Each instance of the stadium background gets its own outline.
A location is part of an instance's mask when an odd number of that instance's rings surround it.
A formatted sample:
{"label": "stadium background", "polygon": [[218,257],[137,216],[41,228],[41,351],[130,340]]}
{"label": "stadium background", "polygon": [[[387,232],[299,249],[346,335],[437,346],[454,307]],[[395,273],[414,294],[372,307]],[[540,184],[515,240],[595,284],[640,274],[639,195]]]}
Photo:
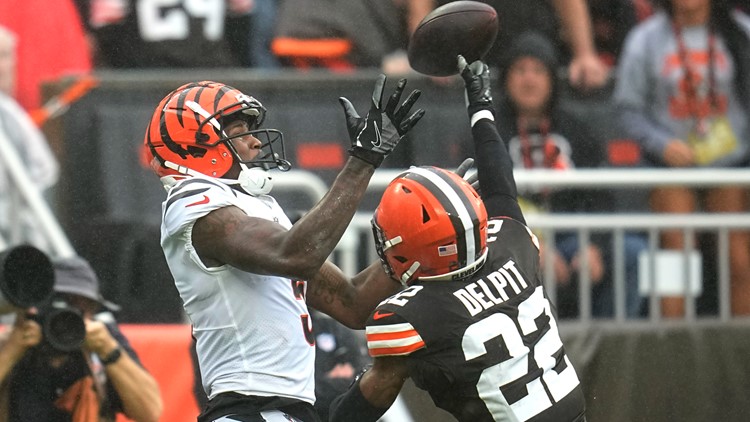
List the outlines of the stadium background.
{"label": "stadium background", "polygon": [[[64,173],[54,192],[54,210],[77,252],[89,259],[101,277],[103,294],[124,307],[119,319],[126,324],[123,328],[141,355],[144,363],[159,381],[166,404],[163,421],[191,420],[197,412],[192,394],[192,369],[189,355],[190,331],[183,319],[178,298],[158,244],[160,202],[165,195],[157,179],[138,162],[138,150],[153,106],[167,91],[187,81],[205,79],[221,80],[259,98],[269,110],[267,125],[284,131],[288,157],[300,168],[312,171],[326,181],[331,181],[345,156],[343,148],[347,138],[337,97],[366,98],[374,73],[364,71],[335,75],[325,72],[256,73],[244,70],[193,70],[182,72],[97,72],[99,87],[73,105],[63,117],[49,122],[44,128],[62,164]],[[750,325],[747,320],[735,320],[728,324],[704,318],[696,322],[630,322],[625,325],[607,321],[561,323],[561,333],[585,386],[590,421],[746,421],[750,406],[745,396],[750,389]],[[465,156],[459,145],[468,137],[460,83],[439,85],[416,75],[410,79],[410,87],[424,90],[420,104],[429,111],[412,140],[401,147],[398,155],[388,159],[385,166],[399,169],[410,163],[455,167]],[[606,105],[607,90],[582,98],[565,91],[565,106],[584,115],[603,143],[620,141],[610,123],[614,112]],[[451,420],[445,413],[434,408],[424,394],[410,387],[404,395],[415,420]],[[289,209],[303,211],[311,205],[296,194],[281,195],[278,200]],[[73,81],[67,80],[44,86],[45,98],[54,95]],[[643,191],[620,199],[624,206],[638,206]],[[377,196],[367,197],[362,211],[373,209]]]}

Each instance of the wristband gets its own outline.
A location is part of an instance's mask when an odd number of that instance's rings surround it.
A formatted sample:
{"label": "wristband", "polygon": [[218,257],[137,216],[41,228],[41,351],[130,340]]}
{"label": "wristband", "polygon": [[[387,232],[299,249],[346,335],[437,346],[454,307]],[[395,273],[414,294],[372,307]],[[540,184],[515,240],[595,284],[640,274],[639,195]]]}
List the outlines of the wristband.
{"label": "wristband", "polygon": [[384,155],[362,147],[356,146],[352,146],[348,151],[351,156],[358,158],[370,164],[375,168],[378,168],[382,163],[385,157]]}
{"label": "wristband", "polygon": [[116,363],[121,357],[122,355],[122,348],[118,346],[118,347],[104,357],[100,359],[101,363],[105,366]]}
{"label": "wristband", "polygon": [[470,122],[470,126],[473,127],[480,120],[485,118],[494,121],[494,116],[493,114],[490,110],[484,109],[478,111],[471,115]]}

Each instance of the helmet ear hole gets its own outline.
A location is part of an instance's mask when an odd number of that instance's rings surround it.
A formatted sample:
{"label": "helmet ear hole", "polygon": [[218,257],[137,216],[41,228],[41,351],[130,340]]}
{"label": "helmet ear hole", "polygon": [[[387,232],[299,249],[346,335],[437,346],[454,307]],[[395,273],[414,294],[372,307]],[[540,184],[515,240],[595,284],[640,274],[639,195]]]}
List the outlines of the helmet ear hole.
{"label": "helmet ear hole", "polygon": [[407,259],[405,257],[401,256],[394,256],[393,258],[403,264],[407,262]]}
{"label": "helmet ear hole", "polygon": [[423,224],[428,222],[431,218],[423,204],[422,209],[422,222]]}

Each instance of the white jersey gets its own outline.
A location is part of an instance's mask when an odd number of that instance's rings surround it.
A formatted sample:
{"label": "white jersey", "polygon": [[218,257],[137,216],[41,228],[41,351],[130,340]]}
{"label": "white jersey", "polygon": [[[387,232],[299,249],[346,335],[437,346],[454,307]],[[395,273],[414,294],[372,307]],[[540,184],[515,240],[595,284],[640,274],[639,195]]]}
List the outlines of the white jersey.
{"label": "white jersey", "polygon": [[254,197],[238,191],[213,179],[200,177],[191,177],[174,184],[162,206],[161,244],[185,309],[193,325],[193,334],[197,341],[197,353],[204,388],[210,399],[223,392],[235,392],[248,395],[289,397],[314,404],[314,341],[310,331],[310,322],[304,296],[306,284],[282,277],[249,273],[227,265],[209,269],[203,264],[194,249],[191,238],[193,226],[198,219],[217,209],[228,206],[236,206],[252,217],[274,221],[286,228],[292,227],[290,221],[273,198],[265,195]]}

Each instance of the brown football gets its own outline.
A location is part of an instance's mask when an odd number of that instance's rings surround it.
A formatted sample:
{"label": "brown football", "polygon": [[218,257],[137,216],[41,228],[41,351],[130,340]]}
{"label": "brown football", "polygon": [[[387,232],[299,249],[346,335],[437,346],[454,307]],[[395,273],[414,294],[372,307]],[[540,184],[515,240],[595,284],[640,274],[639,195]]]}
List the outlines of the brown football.
{"label": "brown football", "polygon": [[408,56],[411,67],[418,72],[432,76],[448,76],[458,73],[456,58],[459,54],[463,55],[469,63],[484,57],[495,41],[498,31],[498,17],[494,8],[484,3],[476,1],[455,1],[437,8],[428,14],[420,23],[411,36],[408,45]]}

